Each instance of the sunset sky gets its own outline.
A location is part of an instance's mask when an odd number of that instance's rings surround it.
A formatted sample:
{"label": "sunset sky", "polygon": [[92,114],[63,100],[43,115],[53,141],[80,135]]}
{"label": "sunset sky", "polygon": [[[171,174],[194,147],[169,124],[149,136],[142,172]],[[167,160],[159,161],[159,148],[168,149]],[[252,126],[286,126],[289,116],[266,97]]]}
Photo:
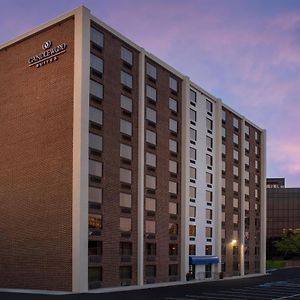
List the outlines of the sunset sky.
{"label": "sunset sky", "polygon": [[49,1],[31,0],[0,0],[0,44],[82,4],[88,7],[94,15],[144,48],[191,78],[192,80],[261,127],[267,129],[267,175],[274,177],[285,177],[287,186],[300,186],[300,1],[296,0],[131,0],[53,0]]}

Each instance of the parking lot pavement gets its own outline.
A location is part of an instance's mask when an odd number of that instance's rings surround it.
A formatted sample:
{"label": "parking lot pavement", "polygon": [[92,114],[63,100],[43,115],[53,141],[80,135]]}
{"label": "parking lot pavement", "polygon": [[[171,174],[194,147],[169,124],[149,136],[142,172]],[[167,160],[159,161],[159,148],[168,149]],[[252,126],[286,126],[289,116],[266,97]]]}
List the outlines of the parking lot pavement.
{"label": "parking lot pavement", "polygon": [[274,271],[269,275],[249,278],[229,280],[209,281],[200,283],[179,285],[165,287],[109,293],[103,293],[99,294],[95,293],[83,294],[72,294],[60,296],[56,295],[40,295],[9,293],[0,293],[0,299],[7,300],[17,299],[23,300],[27,300],[31,299],[36,300],[111,300],[183,300],[214,299],[219,300],[238,299],[243,300],[254,299],[270,299],[279,300],[287,299],[300,300],[300,268],[292,268]]}

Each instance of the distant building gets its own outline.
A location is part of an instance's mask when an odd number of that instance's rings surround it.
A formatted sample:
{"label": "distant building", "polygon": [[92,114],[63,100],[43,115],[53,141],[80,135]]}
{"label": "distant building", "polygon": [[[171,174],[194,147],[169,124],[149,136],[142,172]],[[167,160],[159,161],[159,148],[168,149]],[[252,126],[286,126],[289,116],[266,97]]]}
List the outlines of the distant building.
{"label": "distant building", "polygon": [[280,239],[283,235],[289,232],[296,234],[300,234],[300,188],[285,188],[285,178],[268,178],[267,181],[267,256],[271,256],[277,254],[272,244],[276,240]]}

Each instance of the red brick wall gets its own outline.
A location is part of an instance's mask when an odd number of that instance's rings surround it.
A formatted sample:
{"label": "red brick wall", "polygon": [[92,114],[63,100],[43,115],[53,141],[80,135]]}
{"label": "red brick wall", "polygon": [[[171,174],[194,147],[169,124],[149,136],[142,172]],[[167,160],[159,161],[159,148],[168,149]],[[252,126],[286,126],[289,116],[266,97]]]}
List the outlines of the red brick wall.
{"label": "red brick wall", "polygon": [[[21,288],[59,290],[71,290],[72,286],[72,146],[73,114],[73,60],[74,20],[70,19],[58,24],[0,51],[0,144],[0,209],[1,213],[0,224],[0,288]],[[39,68],[27,66],[28,58],[43,51],[40,45],[50,39],[54,46],[64,42],[68,44],[66,53],[60,55],[57,61]]]}

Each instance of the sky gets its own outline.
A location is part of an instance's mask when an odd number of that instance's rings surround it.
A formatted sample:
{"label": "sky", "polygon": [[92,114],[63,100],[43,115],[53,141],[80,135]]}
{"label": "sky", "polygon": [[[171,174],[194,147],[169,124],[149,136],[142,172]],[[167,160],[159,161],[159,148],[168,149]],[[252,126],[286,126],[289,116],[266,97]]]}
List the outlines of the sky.
{"label": "sky", "polygon": [[88,7],[94,15],[133,41],[189,77],[194,82],[261,127],[267,130],[267,177],[285,177],[287,187],[300,187],[300,0],[294,0],[90,0],[53,0],[49,1],[31,0],[0,0],[0,44],[80,5]]}

